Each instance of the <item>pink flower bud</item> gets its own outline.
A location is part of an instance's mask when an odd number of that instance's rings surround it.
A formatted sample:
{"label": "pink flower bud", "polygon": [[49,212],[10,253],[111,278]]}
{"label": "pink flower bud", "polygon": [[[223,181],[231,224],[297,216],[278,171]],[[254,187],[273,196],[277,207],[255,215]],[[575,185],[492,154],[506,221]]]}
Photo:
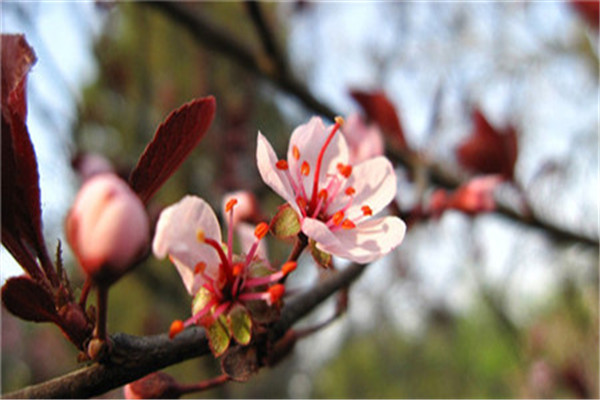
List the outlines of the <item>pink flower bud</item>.
{"label": "pink flower bud", "polygon": [[149,239],[149,225],[144,206],[141,201],[125,182],[113,174],[99,174],[86,181],[80,190],[67,217],[66,224],[67,239],[82,267],[97,282],[109,283],[117,279],[130,268],[141,255],[148,245]]}

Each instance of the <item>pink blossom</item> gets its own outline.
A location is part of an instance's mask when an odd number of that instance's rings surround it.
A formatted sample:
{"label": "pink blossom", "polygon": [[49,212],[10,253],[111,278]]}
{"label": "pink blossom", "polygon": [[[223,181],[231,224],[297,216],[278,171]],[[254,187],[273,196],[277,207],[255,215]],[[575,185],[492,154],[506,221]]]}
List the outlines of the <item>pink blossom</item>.
{"label": "pink blossom", "polygon": [[474,178],[461,185],[460,187],[450,194],[445,189],[439,189],[434,192],[430,201],[429,210],[434,217],[438,217],[447,209],[455,209],[473,215],[484,212],[494,211],[496,207],[496,203],[494,197],[494,189],[503,182],[504,178],[500,175],[488,175]]}
{"label": "pink blossom", "polygon": [[494,189],[503,182],[504,178],[500,175],[485,175],[487,176],[477,177],[472,179],[458,188],[452,197],[449,202],[449,207],[471,213],[485,212],[494,211],[496,207],[496,203],[494,197]]}
{"label": "pink blossom", "polygon": [[[231,310],[244,308],[247,301],[261,300],[270,305],[277,303],[284,291],[283,286],[277,282],[295,268],[295,264],[285,264],[280,271],[270,271],[263,259],[259,257],[260,242],[268,232],[268,225],[264,222],[257,225],[254,230],[252,242],[243,249],[247,252],[239,255],[233,253],[234,208],[237,203],[235,198],[229,200],[225,208],[229,223],[229,228],[226,243],[222,242],[221,230],[217,217],[209,205],[202,199],[195,196],[186,196],[177,203],[163,210],[159,218],[153,243],[153,252],[159,258],[169,257],[177,269],[188,292],[195,297],[194,315],[184,323],[179,321],[172,326],[171,335],[177,334],[181,329],[193,324],[211,325],[222,315],[226,315]],[[198,298],[203,305],[198,306]]]}
{"label": "pink blossom", "polygon": [[384,155],[384,141],[382,131],[374,124],[366,125],[359,113],[352,113],[347,119],[343,127],[343,132],[349,147],[349,159],[351,164],[355,164],[380,155]]}
{"label": "pink blossom", "polygon": [[296,128],[291,136],[286,159],[279,159],[267,139],[259,132],[257,143],[257,165],[262,178],[272,189],[286,200],[300,216],[303,233],[317,242],[319,248],[334,255],[362,263],[370,262],[385,255],[402,242],[406,228],[404,222],[396,217],[389,216],[371,219],[394,199],[397,188],[396,177],[392,164],[383,156],[374,157],[354,165],[349,163],[349,147],[343,135],[336,135],[343,121],[339,117],[334,125],[326,128],[320,118],[314,116],[309,122]]}
{"label": "pink blossom", "polygon": [[130,267],[143,253],[149,243],[149,225],[144,206],[137,196],[124,181],[112,174],[98,174],[86,181],[80,190],[67,217],[66,224],[67,239],[83,269],[97,280],[109,280],[116,279]]}

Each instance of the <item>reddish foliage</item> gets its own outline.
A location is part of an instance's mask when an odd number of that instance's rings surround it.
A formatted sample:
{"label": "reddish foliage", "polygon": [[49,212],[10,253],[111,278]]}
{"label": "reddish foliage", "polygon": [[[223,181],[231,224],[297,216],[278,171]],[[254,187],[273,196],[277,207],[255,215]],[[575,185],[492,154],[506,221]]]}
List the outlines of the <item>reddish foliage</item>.
{"label": "reddish foliage", "polygon": [[583,18],[593,27],[597,29],[600,27],[600,2],[597,0],[593,1],[587,0],[571,0],[571,5],[580,15]]}
{"label": "reddish foliage", "polygon": [[406,149],[407,147],[401,123],[395,107],[383,91],[378,91],[368,92],[356,90],[351,90],[350,94],[361,106],[369,119],[378,124],[382,131],[387,135],[398,145],[400,149]]}
{"label": "reddish foliage", "polygon": [[58,321],[58,317],[53,299],[42,286],[26,276],[21,276],[8,279],[2,289],[2,300],[6,308],[15,315],[25,320],[39,322]]}
{"label": "reddish foliage", "polygon": [[36,58],[34,52],[28,45],[23,35],[2,35],[2,148],[2,242],[11,253],[30,275],[38,279],[40,275],[35,259],[37,255],[54,285],[57,281],[55,274],[50,273],[52,268],[45,246],[42,231],[39,178],[35,153],[26,125],[26,99],[25,92],[27,75]]}
{"label": "reddish foliage", "polygon": [[152,196],[175,171],[200,141],[208,129],[214,117],[216,106],[214,97],[210,96],[191,101],[171,113],[158,128],[153,139],[147,146],[130,176],[129,181],[132,188],[146,204]]}
{"label": "reddish foliage", "polygon": [[499,174],[508,179],[512,180],[514,176],[514,169],[518,153],[516,132],[513,127],[509,127],[503,131],[499,131],[492,127],[480,110],[476,109],[473,114],[474,123],[472,132],[470,136],[460,144],[456,151],[457,157],[461,165],[476,173],[491,174]]}

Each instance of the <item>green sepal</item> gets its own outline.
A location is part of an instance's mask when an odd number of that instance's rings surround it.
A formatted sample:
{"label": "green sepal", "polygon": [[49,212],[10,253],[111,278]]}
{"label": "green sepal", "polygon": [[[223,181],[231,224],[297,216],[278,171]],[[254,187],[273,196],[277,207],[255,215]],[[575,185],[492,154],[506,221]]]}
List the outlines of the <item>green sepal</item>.
{"label": "green sepal", "polygon": [[313,239],[309,239],[309,248],[312,256],[316,263],[320,266],[327,269],[333,268],[332,258],[331,254],[325,252],[317,248],[317,243]]}
{"label": "green sepal", "polygon": [[231,334],[235,341],[241,345],[246,345],[250,342],[252,334],[252,320],[246,308],[238,304],[233,307],[229,313],[227,318],[229,327]]}
{"label": "green sepal", "polygon": [[213,295],[209,290],[204,287],[201,287],[196,294],[192,302],[192,315],[194,315],[203,309],[209,302],[212,299]]}
{"label": "green sepal", "polygon": [[299,217],[295,210],[288,204],[281,206],[271,222],[270,229],[274,236],[280,239],[289,239],[298,235],[301,230],[301,226]]}
{"label": "green sepal", "polygon": [[206,332],[209,342],[209,346],[212,352],[215,357],[219,357],[228,349],[230,341],[230,335],[229,330],[226,326],[226,319],[222,314],[219,318],[210,325],[205,327]]}

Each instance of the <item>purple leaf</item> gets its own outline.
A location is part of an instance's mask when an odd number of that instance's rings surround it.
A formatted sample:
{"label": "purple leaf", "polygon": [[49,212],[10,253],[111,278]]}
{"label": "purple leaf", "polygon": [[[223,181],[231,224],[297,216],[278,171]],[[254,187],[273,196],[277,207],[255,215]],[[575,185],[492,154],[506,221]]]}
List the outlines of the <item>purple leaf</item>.
{"label": "purple leaf", "polygon": [[6,308],[13,314],[20,318],[28,321],[43,322],[49,322],[47,321],[57,322],[58,318],[53,299],[49,293],[38,283],[26,276],[21,276],[8,279],[2,288],[2,300]]}
{"label": "purple leaf", "polygon": [[27,112],[25,91],[27,75],[36,59],[34,52],[28,45],[23,35],[2,35],[2,96],[1,101],[2,133],[2,243],[33,277],[39,278],[39,273],[34,272],[35,256],[39,258],[53,284],[58,282],[45,246],[42,230],[39,178],[35,153],[26,125],[26,116]]}
{"label": "purple leaf", "polygon": [[383,91],[366,92],[357,90],[351,90],[350,95],[360,104],[368,118],[379,126],[383,132],[387,135],[398,145],[400,149],[407,149],[407,144],[404,135],[403,130],[396,108]]}
{"label": "purple leaf", "polygon": [[213,95],[208,97],[192,100],[170,114],[158,128],[153,139],[147,146],[130,176],[129,181],[132,188],[137,193],[145,204],[162,185],[176,170],[202,138],[208,129],[214,117],[216,105]]}

